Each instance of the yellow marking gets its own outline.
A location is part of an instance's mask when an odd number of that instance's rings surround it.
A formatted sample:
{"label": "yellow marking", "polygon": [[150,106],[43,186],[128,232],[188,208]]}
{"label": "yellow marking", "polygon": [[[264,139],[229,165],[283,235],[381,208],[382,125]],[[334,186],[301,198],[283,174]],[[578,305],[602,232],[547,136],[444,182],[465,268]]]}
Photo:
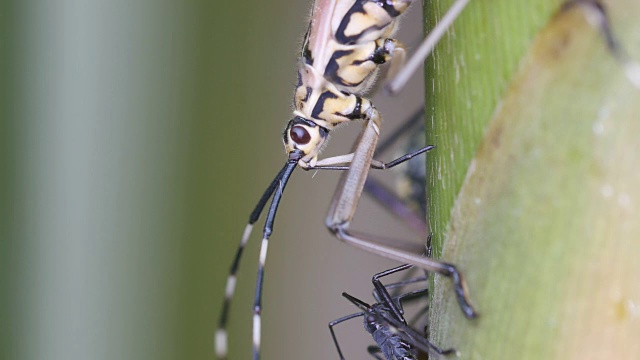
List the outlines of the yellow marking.
{"label": "yellow marking", "polygon": [[369,30],[360,40],[374,40],[380,38],[385,31],[384,27],[393,22],[394,18],[390,17],[388,13],[382,8],[380,6],[373,3],[368,3],[364,5],[365,13],[355,13],[350,17],[350,21],[345,30],[345,35],[350,36],[358,36],[368,29],[372,27],[380,28],[380,30]]}
{"label": "yellow marking", "polygon": [[367,60],[374,52],[376,48],[376,43],[372,41],[353,48],[353,52],[337,59],[338,68],[337,75],[348,84],[361,84],[367,77],[372,75],[379,66],[372,61]]}
{"label": "yellow marking", "polygon": [[[302,58],[299,62],[299,74],[301,84],[295,89],[293,101],[295,108],[294,115],[308,119],[331,131],[337,125],[354,120],[351,115],[356,107],[358,96],[363,94],[374,81],[379,65],[367,59],[372,55],[377,47],[384,46],[385,40],[392,35],[395,29],[395,18],[377,4],[370,2],[363,5],[364,13],[353,13],[346,19],[344,18],[355,2],[343,0],[316,0],[308,39],[308,47],[313,59],[313,65],[306,64]],[[317,130],[308,129],[312,140],[303,146],[290,141],[285,145],[286,152],[290,152],[297,148],[303,151],[305,155],[298,164],[305,168],[313,167],[317,162],[317,157],[324,145],[326,138],[322,138]],[[367,120],[371,119],[376,123],[375,132],[379,133],[380,117],[368,99],[362,99],[360,119]],[[348,21],[344,35],[358,37],[357,43],[352,45],[338,44],[335,40],[335,32],[343,20]],[[328,79],[324,77],[327,64],[337,51],[351,51],[351,53],[335,59],[337,67]],[[334,94],[337,98],[325,99],[321,111],[311,117],[321,95],[326,92]],[[398,12],[404,11],[412,1],[406,0],[390,1]],[[330,82],[336,78],[340,78],[345,85]],[[393,54],[385,54],[385,61],[390,60]]]}

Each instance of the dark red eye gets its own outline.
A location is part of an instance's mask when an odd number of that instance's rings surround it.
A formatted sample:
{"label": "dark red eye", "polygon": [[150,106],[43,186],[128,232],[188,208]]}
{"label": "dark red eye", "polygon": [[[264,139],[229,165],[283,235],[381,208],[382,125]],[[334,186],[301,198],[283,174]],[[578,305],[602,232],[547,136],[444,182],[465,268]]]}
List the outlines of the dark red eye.
{"label": "dark red eye", "polygon": [[298,144],[303,145],[308,144],[311,139],[311,137],[307,130],[303,127],[298,125],[296,125],[291,128],[290,133],[291,139]]}

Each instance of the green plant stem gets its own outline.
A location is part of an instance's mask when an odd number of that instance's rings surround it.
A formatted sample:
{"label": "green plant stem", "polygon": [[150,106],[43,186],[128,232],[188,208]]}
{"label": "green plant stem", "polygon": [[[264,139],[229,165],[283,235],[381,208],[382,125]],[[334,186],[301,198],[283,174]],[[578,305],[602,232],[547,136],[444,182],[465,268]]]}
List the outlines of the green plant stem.
{"label": "green plant stem", "polygon": [[[431,113],[427,120],[428,142],[438,145],[438,152],[428,158],[430,222],[437,240],[444,243],[441,257],[458,265],[465,274],[471,297],[482,316],[476,321],[465,320],[458,309],[449,282],[437,279],[431,315],[432,340],[443,347],[454,346],[461,352],[461,358],[496,359],[596,359],[631,359],[640,357],[640,263],[636,258],[640,251],[640,140],[640,91],[626,78],[623,64],[607,50],[601,34],[586,21],[585,12],[576,7],[564,12],[556,2],[525,5],[542,11],[528,14],[516,4],[482,3],[474,2],[427,66],[434,79],[427,98]],[[604,4],[609,12],[613,30],[631,58],[638,59],[640,5],[631,1],[612,1]],[[432,6],[447,9],[439,3]]]}

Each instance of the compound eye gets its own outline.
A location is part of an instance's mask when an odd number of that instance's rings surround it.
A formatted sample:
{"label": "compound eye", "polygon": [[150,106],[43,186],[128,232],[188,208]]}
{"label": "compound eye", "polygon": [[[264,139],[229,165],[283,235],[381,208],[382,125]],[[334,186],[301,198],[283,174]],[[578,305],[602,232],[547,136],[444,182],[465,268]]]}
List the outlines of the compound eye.
{"label": "compound eye", "polygon": [[300,145],[304,145],[310,142],[311,138],[311,136],[307,130],[302,126],[298,125],[296,125],[291,128],[290,133],[291,139],[295,142]]}

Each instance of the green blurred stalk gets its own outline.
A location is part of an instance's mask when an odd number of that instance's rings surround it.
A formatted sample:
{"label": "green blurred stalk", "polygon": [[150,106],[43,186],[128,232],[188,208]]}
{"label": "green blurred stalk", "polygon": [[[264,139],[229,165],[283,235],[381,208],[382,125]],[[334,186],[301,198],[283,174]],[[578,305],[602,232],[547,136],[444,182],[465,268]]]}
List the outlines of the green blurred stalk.
{"label": "green blurred stalk", "polygon": [[[489,5],[473,2],[426,66],[432,70],[433,86],[427,85],[431,116],[428,120],[428,142],[438,144],[438,153],[428,158],[430,220],[437,239],[444,243],[442,257],[457,264],[465,272],[471,296],[482,316],[473,323],[463,318],[451,293],[450,282],[437,280],[431,317],[433,340],[440,345],[457,347],[463,358],[493,359],[504,358],[638,358],[640,351],[640,288],[638,263],[640,224],[638,215],[640,167],[638,132],[640,128],[640,91],[629,82],[620,63],[607,50],[600,34],[586,22],[585,13],[578,9],[552,14],[560,8],[557,2],[531,2],[520,4],[496,1]],[[605,3],[615,33],[632,58],[639,59],[640,32],[637,21],[640,5],[632,1],[612,1]],[[430,4],[438,12],[449,5],[437,2]]]}

